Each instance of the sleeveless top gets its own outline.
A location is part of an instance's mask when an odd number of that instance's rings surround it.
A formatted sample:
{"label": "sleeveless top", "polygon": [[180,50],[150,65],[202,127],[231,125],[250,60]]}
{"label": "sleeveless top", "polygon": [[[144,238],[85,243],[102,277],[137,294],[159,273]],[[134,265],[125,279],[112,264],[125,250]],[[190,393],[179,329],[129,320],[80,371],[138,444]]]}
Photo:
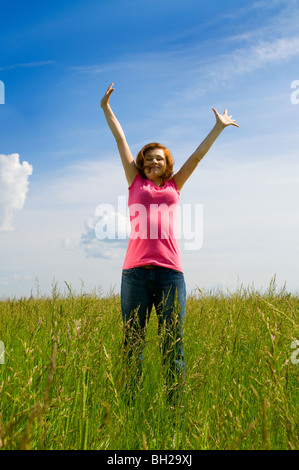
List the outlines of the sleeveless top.
{"label": "sleeveless top", "polygon": [[124,262],[123,269],[127,269],[145,265],[155,265],[174,269],[183,272],[180,251],[178,235],[179,232],[178,227],[179,192],[173,178],[166,182],[160,187],[156,185],[149,179],[144,179],[139,172],[129,188],[129,196],[128,200],[131,229],[130,237]]}

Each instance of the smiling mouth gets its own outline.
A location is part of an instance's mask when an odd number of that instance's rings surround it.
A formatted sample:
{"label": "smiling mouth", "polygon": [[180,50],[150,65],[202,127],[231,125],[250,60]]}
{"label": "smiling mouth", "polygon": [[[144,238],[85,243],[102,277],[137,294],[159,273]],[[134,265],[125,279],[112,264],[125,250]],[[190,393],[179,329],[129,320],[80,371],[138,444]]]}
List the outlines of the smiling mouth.
{"label": "smiling mouth", "polygon": [[154,170],[158,170],[161,168],[157,167],[147,167],[146,170],[150,172],[150,171]]}

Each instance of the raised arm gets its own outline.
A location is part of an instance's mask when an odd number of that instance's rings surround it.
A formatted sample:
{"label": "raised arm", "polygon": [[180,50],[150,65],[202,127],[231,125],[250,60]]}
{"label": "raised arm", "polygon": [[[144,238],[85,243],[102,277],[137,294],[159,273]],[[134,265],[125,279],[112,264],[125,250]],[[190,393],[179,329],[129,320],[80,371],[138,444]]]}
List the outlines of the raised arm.
{"label": "raised arm", "polygon": [[104,112],[105,117],[109,127],[116,141],[128,184],[131,185],[134,179],[138,172],[138,169],[135,163],[129,147],[127,143],[125,135],[123,130],[120,124],[114,114],[110,106],[109,101],[111,95],[114,90],[113,86],[114,84],[112,83],[107,90],[104,96],[101,101],[101,106]]}
{"label": "raised arm", "polygon": [[213,108],[216,118],[216,123],[211,131],[194,152],[183,165],[179,171],[174,175],[174,179],[179,191],[180,191],[184,184],[193,172],[197,166],[200,161],[208,151],[217,138],[223,130],[223,129],[229,125],[233,125],[239,128],[239,125],[235,123],[235,120],[231,120],[232,116],[227,116],[227,110],[225,110],[223,115],[221,115]]}

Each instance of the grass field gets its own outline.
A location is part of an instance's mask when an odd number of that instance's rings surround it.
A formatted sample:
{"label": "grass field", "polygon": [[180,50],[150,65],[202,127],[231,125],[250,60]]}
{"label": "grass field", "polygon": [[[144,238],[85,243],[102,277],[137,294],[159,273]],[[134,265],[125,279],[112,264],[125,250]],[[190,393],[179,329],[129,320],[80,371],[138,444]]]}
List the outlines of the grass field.
{"label": "grass field", "polygon": [[73,293],[69,285],[63,295],[54,283],[51,297],[35,296],[19,300],[13,299],[0,301],[0,338],[5,349],[5,361],[0,366],[0,449],[150,449],[157,450],[186,449],[298,449],[298,383],[299,365],[292,359],[291,342],[299,339],[298,323],[299,297],[277,288],[272,280],[269,289],[262,293],[244,287],[233,293],[195,291],[188,296],[184,334],[186,373],[183,408],[172,407],[166,402],[157,333],[157,323],[154,310],[149,323],[145,348],[144,381],[131,402],[125,401],[123,391],[126,381],[122,343],[122,326],[119,295],[112,294],[105,297],[97,293]]}

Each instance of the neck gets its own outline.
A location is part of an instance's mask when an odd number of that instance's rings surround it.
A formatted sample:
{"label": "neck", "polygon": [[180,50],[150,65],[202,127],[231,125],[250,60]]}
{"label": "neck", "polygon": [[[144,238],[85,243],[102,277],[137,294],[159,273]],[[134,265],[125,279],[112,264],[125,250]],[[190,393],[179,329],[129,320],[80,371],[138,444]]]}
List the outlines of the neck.
{"label": "neck", "polygon": [[156,179],[151,179],[152,182],[157,186],[162,186],[164,184],[162,178],[158,178]]}

